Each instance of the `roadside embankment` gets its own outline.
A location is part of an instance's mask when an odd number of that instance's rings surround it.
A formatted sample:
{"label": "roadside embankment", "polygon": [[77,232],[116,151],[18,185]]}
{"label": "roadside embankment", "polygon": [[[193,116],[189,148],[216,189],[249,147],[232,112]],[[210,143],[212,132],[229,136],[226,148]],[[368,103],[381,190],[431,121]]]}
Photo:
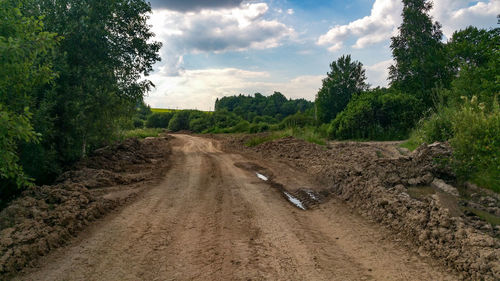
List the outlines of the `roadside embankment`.
{"label": "roadside embankment", "polygon": [[31,264],[40,256],[47,254],[50,250],[62,246],[72,237],[92,221],[100,217],[125,202],[130,200],[146,186],[161,178],[168,167],[169,162],[168,157],[171,153],[169,138],[148,138],[144,140],[128,139],[122,142],[96,150],[92,155],[76,164],[71,170],[64,173],[60,176],[54,185],[46,186],[36,186],[29,188],[0,212],[0,280]]}

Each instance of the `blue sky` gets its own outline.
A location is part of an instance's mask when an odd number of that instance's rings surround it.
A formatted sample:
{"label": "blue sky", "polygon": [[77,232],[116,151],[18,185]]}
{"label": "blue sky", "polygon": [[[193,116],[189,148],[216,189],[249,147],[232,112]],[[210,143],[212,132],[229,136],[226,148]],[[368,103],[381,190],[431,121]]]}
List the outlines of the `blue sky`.
{"label": "blue sky", "polygon": [[[227,95],[260,93],[268,95],[277,90],[290,98],[304,98],[313,100],[332,61],[344,54],[351,54],[354,59],[362,62],[366,70],[369,83],[374,86],[386,86],[387,68],[391,64],[390,37],[396,33],[401,21],[401,0],[311,1],[272,0],[266,1],[217,0],[152,0],[153,11],[150,21],[157,40],[163,43],[161,53],[162,61],[156,64],[154,72],[148,77],[157,86],[145,99],[152,107],[211,110],[216,99]],[[497,17],[500,12],[500,0],[469,1],[465,0],[435,0],[431,16],[442,24],[446,40],[454,31],[470,25],[484,28],[497,27]]]}

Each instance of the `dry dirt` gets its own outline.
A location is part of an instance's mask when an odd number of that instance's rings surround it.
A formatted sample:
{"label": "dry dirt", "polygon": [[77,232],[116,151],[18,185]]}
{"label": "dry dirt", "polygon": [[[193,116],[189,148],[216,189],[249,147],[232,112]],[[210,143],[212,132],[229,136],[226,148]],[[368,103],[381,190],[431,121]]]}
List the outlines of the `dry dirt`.
{"label": "dry dirt", "polygon": [[89,157],[78,163],[69,171],[61,175],[56,184],[48,186],[35,186],[27,189],[21,196],[0,212],[0,280],[9,280],[11,275],[27,266],[33,265],[37,258],[69,242],[92,221],[102,216],[119,206],[130,201],[150,185],[155,185],[168,168],[170,151],[169,141],[166,137],[141,140],[131,139],[97,150]]}
{"label": "dry dirt", "polygon": [[[13,280],[308,280],[456,280],[457,276],[447,271],[433,259],[420,256],[401,245],[389,231],[355,213],[342,201],[334,198],[322,199],[322,204],[312,205],[305,212],[284,200],[282,190],[296,194],[298,189],[319,190],[318,183],[310,179],[306,173],[290,166],[277,164],[270,167],[265,161],[249,160],[240,154],[223,152],[218,141],[187,135],[176,135],[171,144],[170,168],[160,183],[151,187],[139,195],[135,201],[91,225],[68,245],[53,251],[38,262],[36,268],[27,268]],[[268,182],[257,178],[256,171],[267,177]]]}

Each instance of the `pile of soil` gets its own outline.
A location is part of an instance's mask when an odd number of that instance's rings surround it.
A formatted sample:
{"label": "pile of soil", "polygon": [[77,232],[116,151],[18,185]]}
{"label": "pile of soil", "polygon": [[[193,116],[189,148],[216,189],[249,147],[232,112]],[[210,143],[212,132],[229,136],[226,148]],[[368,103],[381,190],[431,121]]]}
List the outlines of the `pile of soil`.
{"label": "pile of soil", "polygon": [[472,205],[493,214],[499,210],[500,200],[493,195],[476,187],[473,191],[467,189],[468,196],[462,196],[465,191],[456,189],[447,183],[454,183],[455,178],[451,170],[444,164],[451,153],[450,147],[444,143],[437,143],[430,145],[423,145],[410,154],[402,150],[398,155],[393,154],[396,149],[389,150],[383,146],[370,143],[344,142],[330,143],[325,147],[288,137],[250,147],[244,145],[252,136],[221,137],[224,149],[256,156],[264,160],[281,162],[306,172],[322,185],[329,188],[318,192],[328,193],[344,200],[361,214],[392,229],[396,236],[404,239],[408,245],[413,245],[420,255],[432,256],[458,272],[463,279],[488,280],[500,280],[500,251],[499,226],[495,227],[469,212],[464,211],[463,207]]}
{"label": "pile of soil", "polygon": [[6,277],[27,266],[31,265],[39,256],[44,255],[53,249],[65,244],[72,237],[92,221],[102,216],[114,208],[131,199],[148,184],[159,179],[166,171],[169,162],[168,157],[171,152],[168,138],[148,138],[144,140],[130,139],[94,151],[93,155],[77,163],[73,169],[62,174],[54,185],[31,187],[24,191],[20,197],[13,201],[4,209],[0,213],[0,277]]}

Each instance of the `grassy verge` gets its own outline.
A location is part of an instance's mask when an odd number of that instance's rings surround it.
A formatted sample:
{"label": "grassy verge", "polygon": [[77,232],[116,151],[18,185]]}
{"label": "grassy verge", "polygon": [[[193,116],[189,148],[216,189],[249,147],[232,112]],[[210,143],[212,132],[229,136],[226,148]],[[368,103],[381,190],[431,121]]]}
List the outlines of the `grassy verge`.
{"label": "grassy verge", "polygon": [[255,136],[245,143],[246,146],[251,147],[258,145],[262,143],[282,138],[291,136],[295,138],[320,145],[326,145],[326,138],[325,134],[322,130],[315,127],[306,127],[304,128],[289,128],[284,130],[272,132],[270,134],[261,136]]}
{"label": "grassy verge", "polygon": [[140,129],[136,129],[123,131],[120,136],[120,139],[137,138],[142,139],[148,137],[158,137],[160,133],[161,133],[165,130],[164,129],[156,128],[144,128]]}

